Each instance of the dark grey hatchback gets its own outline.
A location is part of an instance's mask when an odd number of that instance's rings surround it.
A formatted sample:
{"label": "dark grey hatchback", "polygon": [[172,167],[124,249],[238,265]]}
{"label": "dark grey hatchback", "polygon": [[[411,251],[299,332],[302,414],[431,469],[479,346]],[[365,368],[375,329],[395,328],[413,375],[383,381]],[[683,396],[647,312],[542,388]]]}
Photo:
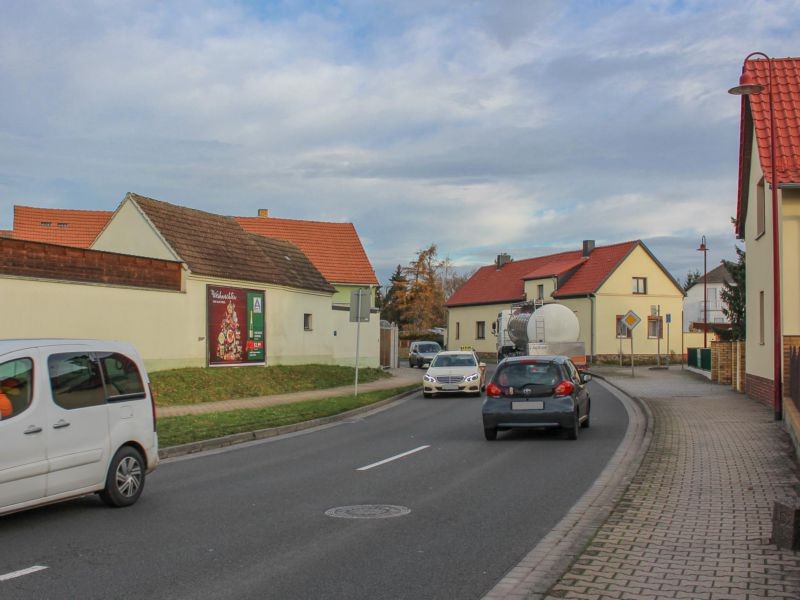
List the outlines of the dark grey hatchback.
{"label": "dark grey hatchback", "polygon": [[486,388],[486,395],[482,408],[484,433],[487,440],[495,440],[498,431],[519,428],[560,428],[565,430],[569,439],[577,440],[579,427],[589,428],[591,401],[585,384],[592,378],[587,374],[581,374],[570,360],[563,356],[519,356],[506,358],[498,364],[491,381]]}

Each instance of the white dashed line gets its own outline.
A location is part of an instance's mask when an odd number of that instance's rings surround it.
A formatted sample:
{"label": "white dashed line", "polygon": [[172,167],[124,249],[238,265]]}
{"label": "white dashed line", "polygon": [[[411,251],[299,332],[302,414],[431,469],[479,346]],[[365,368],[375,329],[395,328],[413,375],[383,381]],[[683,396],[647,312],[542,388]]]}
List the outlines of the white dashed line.
{"label": "white dashed line", "polygon": [[21,570],[1,575],[0,576],[0,582],[1,582],[16,578],[30,574],[47,569],[49,567],[43,566],[39,566],[37,565]]}
{"label": "white dashed line", "polygon": [[391,457],[371,464],[357,469],[355,470],[360,471],[364,471],[387,463],[407,456],[417,452],[421,451],[430,447],[429,445],[425,445],[414,449]]}

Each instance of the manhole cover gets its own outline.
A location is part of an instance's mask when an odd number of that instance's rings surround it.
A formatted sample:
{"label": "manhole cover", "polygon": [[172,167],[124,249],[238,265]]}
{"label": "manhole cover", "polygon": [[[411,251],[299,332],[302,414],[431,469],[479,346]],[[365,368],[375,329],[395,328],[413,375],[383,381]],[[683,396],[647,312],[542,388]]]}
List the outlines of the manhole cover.
{"label": "manhole cover", "polygon": [[355,505],[332,508],[324,512],[327,516],[339,518],[360,519],[370,519],[387,518],[403,516],[408,514],[412,511],[408,507],[393,505]]}

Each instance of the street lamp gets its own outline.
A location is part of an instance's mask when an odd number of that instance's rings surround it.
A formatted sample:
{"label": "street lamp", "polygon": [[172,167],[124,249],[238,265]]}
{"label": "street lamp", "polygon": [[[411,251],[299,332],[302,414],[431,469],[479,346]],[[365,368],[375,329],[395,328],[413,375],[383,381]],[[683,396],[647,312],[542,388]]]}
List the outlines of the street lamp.
{"label": "street lamp", "polygon": [[704,348],[707,348],[708,313],[707,306],[707,255],[708,249],[706,245],[706,237],[703,235],[701,239],[701,243],[697,251],[703,252],[704,256],[704,275],[703,284],[704,298],[703,302],[704,320]]}
{"label": "street lamp", "polygon": [[[729,93],[742,96],[759,94],[765,90],[768,90],[770,142],[770,175],[772,218],[773,287],[773,374],[774,378],[773,397],[774,420],[782,420],[782,339],[779,235],[778,208],[778,185],[776,167],[776,158],[777,154],[774,112],[774,91],[772,87],[773,78],[772,59],[762,52],[753,52],[744,59],[739,85],[730,89]],[[746,71],[747,61],[754,56],[761,56],[767,63],[768,78],[765,85],[756,81],[754,76]]]}

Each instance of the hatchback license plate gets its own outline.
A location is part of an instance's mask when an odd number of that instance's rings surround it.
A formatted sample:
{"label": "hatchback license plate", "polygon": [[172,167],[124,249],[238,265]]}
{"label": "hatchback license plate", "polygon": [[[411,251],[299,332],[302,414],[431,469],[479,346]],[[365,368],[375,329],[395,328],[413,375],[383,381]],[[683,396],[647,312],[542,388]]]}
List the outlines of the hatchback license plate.
{"label": "hatchback license plate", "polygon": [[512,410],[540,410],[544,408],[544,401],[516,401],[512,403]]}

